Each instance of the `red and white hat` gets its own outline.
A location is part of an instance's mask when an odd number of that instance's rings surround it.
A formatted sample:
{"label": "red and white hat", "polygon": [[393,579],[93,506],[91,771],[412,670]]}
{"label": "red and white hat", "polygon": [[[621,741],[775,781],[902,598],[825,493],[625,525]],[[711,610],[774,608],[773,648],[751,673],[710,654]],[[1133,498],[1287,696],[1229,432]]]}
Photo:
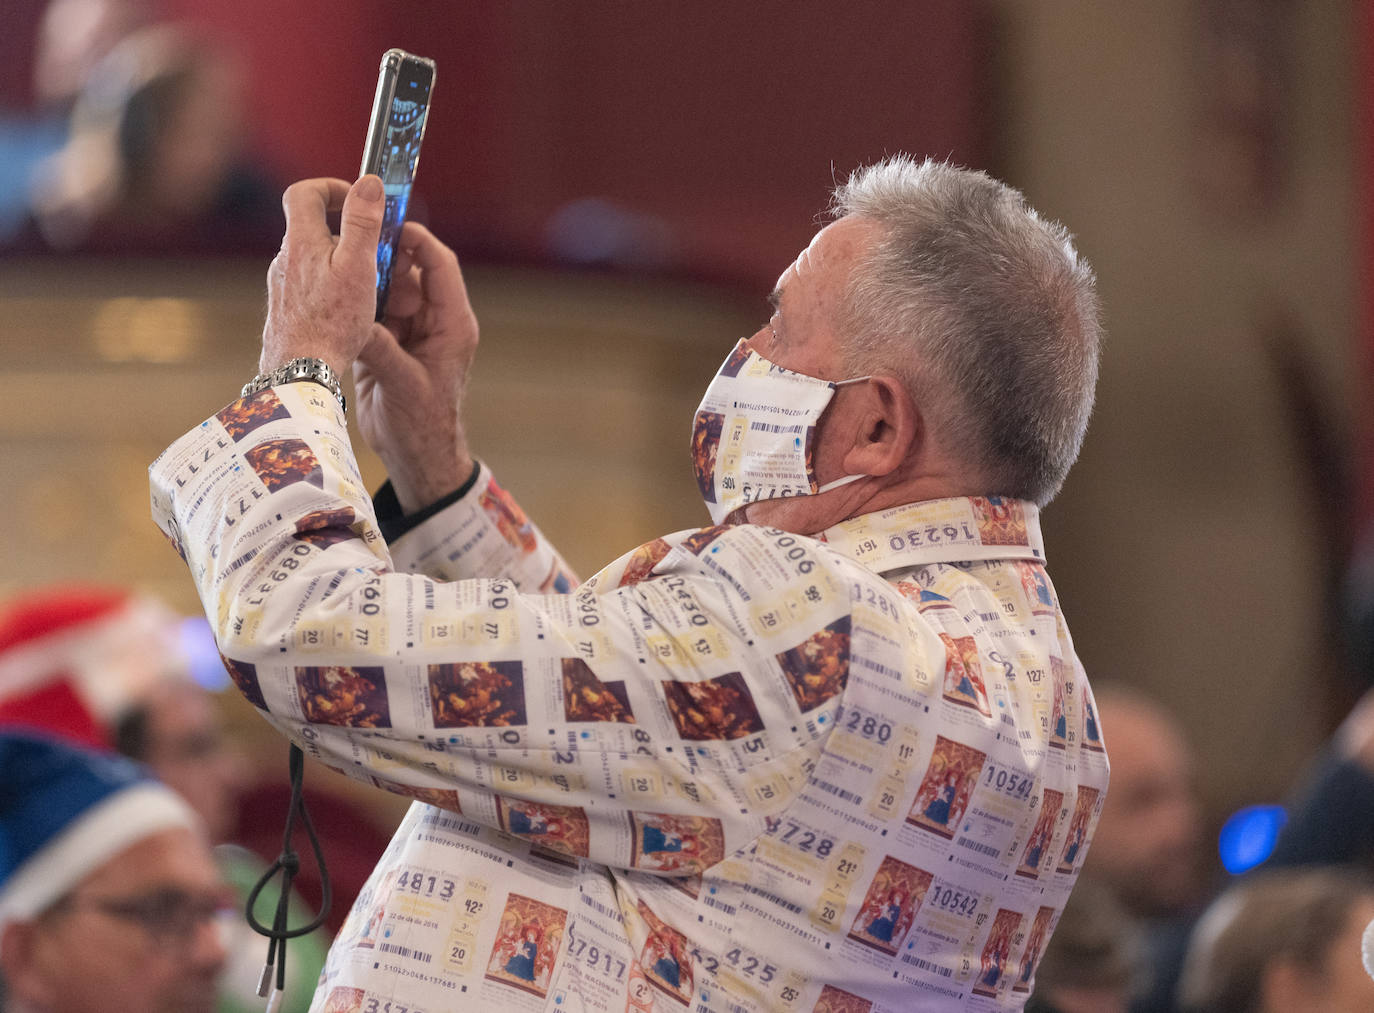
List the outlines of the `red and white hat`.
{"label": "red and white hat", "polygon": [[43,588],[0,603],[0,727],[40,729],[108,750],[119,719],[168,680],[189,680],[192,662],[182,642],[181,618],[157,600],[120,589],[88,585],[63,585]]}

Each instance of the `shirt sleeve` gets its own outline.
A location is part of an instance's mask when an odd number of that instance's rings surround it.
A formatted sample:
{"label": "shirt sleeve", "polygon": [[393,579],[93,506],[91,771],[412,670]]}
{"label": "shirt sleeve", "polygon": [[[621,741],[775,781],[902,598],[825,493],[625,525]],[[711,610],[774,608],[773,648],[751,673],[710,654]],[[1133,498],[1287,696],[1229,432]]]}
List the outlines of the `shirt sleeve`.
{"label": "shirt sleeve", "polygon": [[510,493],[497,483],[489,467],[481,464],[468,491],[421,521],[388,541],[396,569],[423,574],[441,580],[459,580],[480,577],[506,577],[522,591],[568,593],[578,584],[575,575],[546,537],[528,517]]}
{"label": "shirt sleeve", "polygon": [[389,544],[419,524],[442,511],[467,495],[475,485],[481,472],[480,464],[474,463],[469,476],[457,489],[413,514],[404,513],[392,482],[388,479],[373,497],[374,510],[381,532]]}
{"label": "shirt sleeve", "polygon": [[559,588],[561,559],[485,472],[472,493],[388,548],[377,527],[337,406],[325,390],[299,382],[235,401],[172,445],[151,467],[153,518],[187,561],[235,684],[263,715],[312,756],[351,775],[558,850],[612,866],[668,875],[698,873],[757,837],[798,796],[833,724],[846,671],[850,594],[828,549],[810,540],[749,526],[686,533],[643,546],[578,588]]}

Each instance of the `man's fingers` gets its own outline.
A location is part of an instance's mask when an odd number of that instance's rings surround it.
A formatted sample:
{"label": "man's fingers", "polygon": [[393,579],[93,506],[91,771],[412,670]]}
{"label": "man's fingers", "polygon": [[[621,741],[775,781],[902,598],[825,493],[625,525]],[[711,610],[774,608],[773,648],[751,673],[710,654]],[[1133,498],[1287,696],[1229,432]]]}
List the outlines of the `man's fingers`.
{"label": "man's fingers", "polygon": [[383,185],[379,177],[370,174],[362,177],[347,189],[342,205],[339,242],[334,255],[350,259],[360,258],[370,263],[374,261],[382,224],[385,205]]}
{"label": "man's fingers", "polygon": [[425,296],[431,305],[440,310],[458,307],[468,308],[468,301],[464,282],[456,255],[424,226],[418,223],[407,221],[403,227],[399,245],[406,251],[409,262],[420,269],[423,279]]}
{"label": "man's fingers", "polygon": [[298,239],[309,241],[327,241],[331,235],[326,214],[341,209],[350,184],[343,180],[331,178],[313,178],[294,183],[283,193],[282,204],[286,219],[286,236],[283,241],[284,246]]}
{"label": "man's fingers", "polygon": [[359,367],[370,374],[372,378],[383,387],[396,387],[407,379],[404,371],[410,366],[410,359],[403,351],[397,338],[388,328],[375,323],[367,341],[359,352],[355,364],[355,380],[358,376]]}
{"label": "man's fingers", "polygon": [[407,269],[403,272],[399,270],[400,258],[398,254],[397,269],[393,273],[387,306],[388,321],[399,321],[406,320],[415,315],[423,306],[423,296],[418,271]]}

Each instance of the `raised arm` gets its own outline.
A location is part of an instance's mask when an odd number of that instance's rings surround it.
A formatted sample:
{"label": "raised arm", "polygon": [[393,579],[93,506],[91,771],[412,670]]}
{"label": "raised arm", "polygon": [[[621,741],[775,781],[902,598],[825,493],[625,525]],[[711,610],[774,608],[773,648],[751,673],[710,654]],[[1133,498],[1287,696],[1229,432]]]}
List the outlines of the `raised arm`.
{"label": "raised arm", "polygon": [[[831,725],[838,696],[804,713],[781,656],[841,623],[848,631],[849,593],[844,581],[826,578],[820,555],[756,528],[698,533],[676,546],[654,542],[633,569],[643,582],[626,579],[627,566],[581,590],[507,578],[441,582],[397,570],[362,486],[338,403],[319,385],[299,381],[240,398],[170,447],[152,468],[154,516],[186,557],[239,689],[282,731],[326,763],[391,790],[436,802],[484,824],[517,834],[553,824],[570,837],[566,847],[606,864],[674,874],[698,870],[753,839],[798,793]],[[362,350],[369,391],[368,428],[420,499],[436,490],[421,465],[429,444],[406,430],[443,415],[440,450],[468,461],[455,406],[476,337],[455,257],[423,229],[410,229],[394,316],[385,327],[370,322],[372,263],[352,254],[376,237],[364,186],[325,180],[299,184],[287,193],[288,234],[270,276],[264,366],[300,355],[318,355],[339,369]],[[471,504],[510,546],[536,541],[535,531],[484,474]],[[425,569],[462,577],[482,539],[477,528],[439,545]],[[759,625],[757,594],[767,591],[794,619],[777,627]],[[330,240],[324,215],[341,206],[343,234]]]}

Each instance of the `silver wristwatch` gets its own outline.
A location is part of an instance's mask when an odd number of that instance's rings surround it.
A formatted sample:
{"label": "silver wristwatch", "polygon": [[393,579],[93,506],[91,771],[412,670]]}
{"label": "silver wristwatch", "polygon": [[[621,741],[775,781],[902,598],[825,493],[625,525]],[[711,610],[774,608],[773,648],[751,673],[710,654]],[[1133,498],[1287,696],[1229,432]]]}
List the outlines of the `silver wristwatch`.
{"label": "silver wristwatch", "polygon": [[240,396],[247,397],[266,388],[299,381],[311,381],[326,387],[337,400],[342,410],[346,411],[346,401],[337,376],[331,367],[323,359],[308,357],[297,357],[267,373],[260,373],[251,381],[243,386]]}

